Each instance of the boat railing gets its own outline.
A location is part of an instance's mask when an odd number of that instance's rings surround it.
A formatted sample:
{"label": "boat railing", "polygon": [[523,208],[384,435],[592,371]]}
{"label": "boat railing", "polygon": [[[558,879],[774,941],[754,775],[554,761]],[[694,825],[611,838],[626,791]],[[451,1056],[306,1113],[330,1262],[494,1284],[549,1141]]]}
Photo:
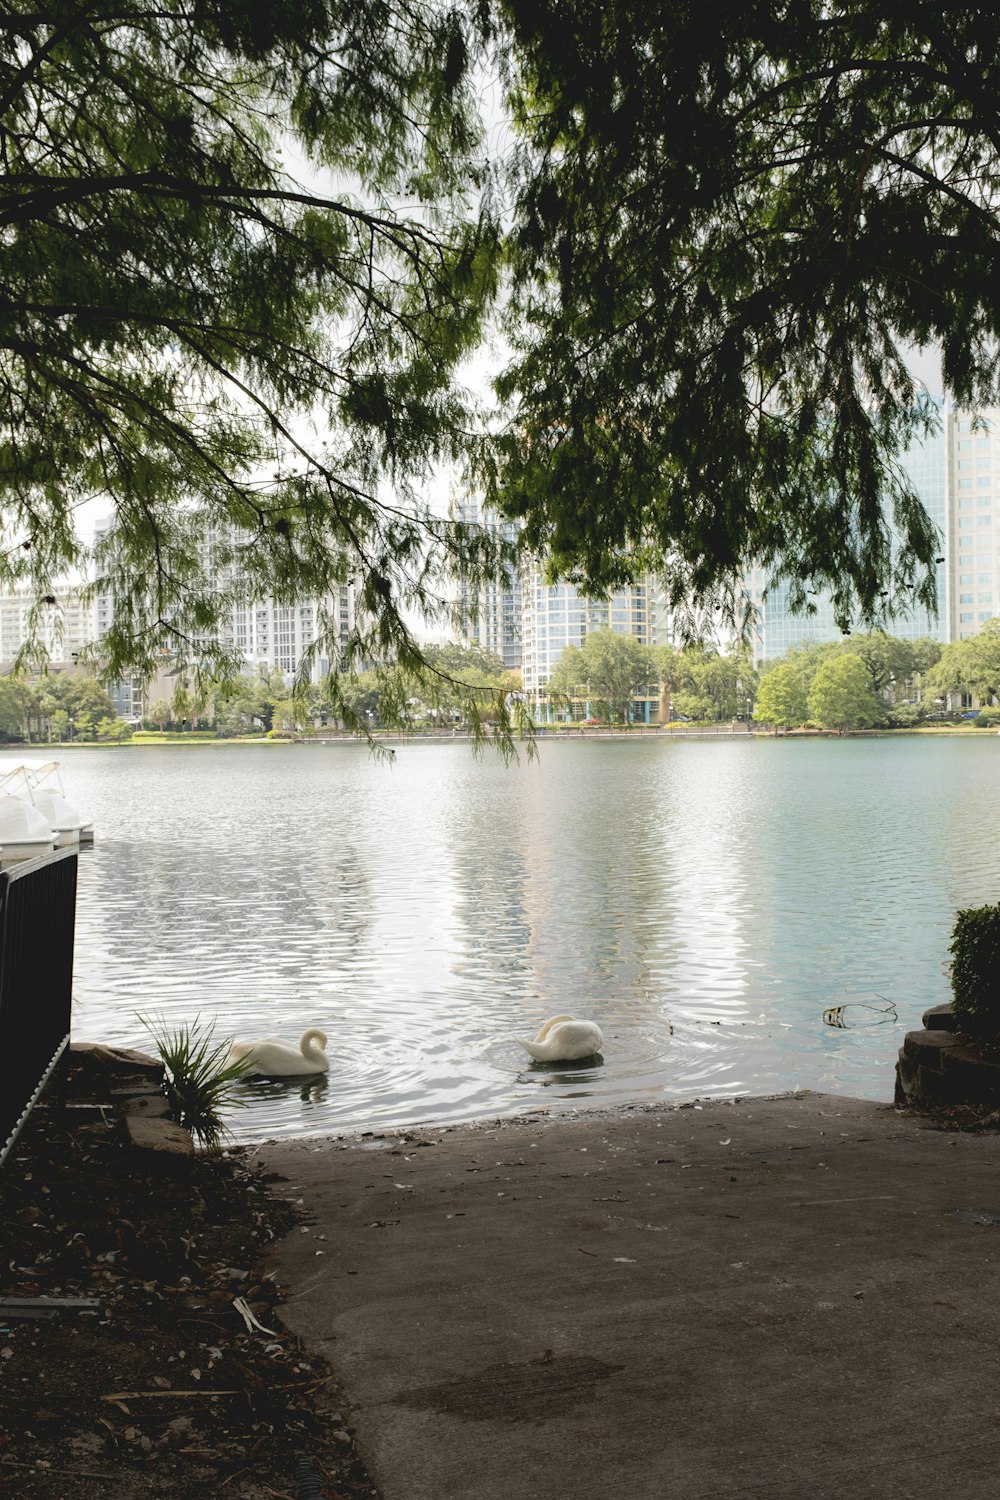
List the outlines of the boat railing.
{"label": "boat railing", "polygon": [[76,849],[66,847],[0,872],[0,1166],[6,1157],[68,1045],[70,1033],[78,855]]}

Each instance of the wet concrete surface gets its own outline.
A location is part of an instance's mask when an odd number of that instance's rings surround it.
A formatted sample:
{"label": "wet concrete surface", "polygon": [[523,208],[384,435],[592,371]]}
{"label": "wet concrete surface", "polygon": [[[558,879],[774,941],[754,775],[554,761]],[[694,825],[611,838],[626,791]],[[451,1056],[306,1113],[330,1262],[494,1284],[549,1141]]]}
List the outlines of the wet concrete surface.
{"label": "wet concrete surface", "polygon": [[347,1398],[359,1451],[384,1500],[835,1500],[939,1494],[954,1500],[993,1500],[1000,1488],[1000,1136],[946,1133],[882,1104],[808,1093],[774,1099],[539,1117],[399,1133],[368,1139],[271,1142],[258,1151],[281,1192],[301,1201],[312,1222],[278,1247],[277,1272],[287,1288],[284,1321],[329,1360]]}

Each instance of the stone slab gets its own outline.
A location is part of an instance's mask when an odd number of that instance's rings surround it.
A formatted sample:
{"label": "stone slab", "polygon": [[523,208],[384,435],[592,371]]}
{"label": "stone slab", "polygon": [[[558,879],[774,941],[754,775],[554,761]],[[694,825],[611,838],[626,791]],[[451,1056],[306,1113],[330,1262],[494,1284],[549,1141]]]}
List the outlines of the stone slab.
{"label": "stone slab", "polygon": [[943,1065],[943,1054],[960,1046],[960,1038],[954,1033],[941,1029],[923,1029],[906,1033],[903,1044],[903,1051],[908,1059],[921,1067],[941,1069]]}
{"label": "stone slab", "polygon": [[939,1029],[954,1032],[957,1028],[951,1004],[947,1003],[930,1008],[922,1014],[922,1024],[925,1029],[933,1030]]}
{"label": "stone slab", "polygon": [[138,1050],[95,1043],[71,1043],[68,1050],[70,1064],[74,1068],[111,1071],[118,1071],[125,1074],[140,1074],[154,1078],[162,1078],[166,1072],[162,1062]]}
{"label": "stone slab", "polygon": [[148,1168],[179,1175],[189,1171],[195,1155],[194,1143],[190,1132],[171,1120],[140,1115],[126,1115],[122,1122],[125,1144],[139,1156]]}
{"label": "stone slab", "polygon": [[964,1044],[948,1050],[943,1056],[944,1074],[950,1085],[964,1097],[979,1102],[1000,1096],[1000,1058],[985,1055],[973,1045]]}
{"label": "stone slab", "polygon": [[116,1108],[120,1116],[145,1118],[168,1119],[170,1114],[170,1103],[164,1094],[151,1092],[132,1096],[116,1101]]}

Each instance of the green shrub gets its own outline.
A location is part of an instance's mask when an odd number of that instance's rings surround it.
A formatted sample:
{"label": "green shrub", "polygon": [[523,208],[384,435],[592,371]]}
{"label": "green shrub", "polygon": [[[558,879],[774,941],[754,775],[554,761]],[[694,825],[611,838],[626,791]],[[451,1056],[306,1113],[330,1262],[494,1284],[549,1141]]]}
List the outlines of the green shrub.
{"label": "green shrub", "polygon": [[200,1022],[182,1023],[170,1029],[161,1017],[150,1019],[141,1015],[137,1018],[148,1031],[166,1070],[166,1091],[171,1107],[172,1118],[192,1131],[208,1150],[217,1150],[228,1133],[222,1119],[223,1110],[240,1107],[242,1101],[235,1087],[248,1073],[251,1065],[245,1060],[230,1064],[231,1037],[219,1042],[214,1039],[214,1025]]}
{"label": "green shrub", "polygon": [[1000,904],[957,911],[951,942],[953,1010],[960,1030],[979,1040],[1000,1043]]}
{"label": "green shrub", "polygon": [[885,715],[885,721],[889,727],[900,728],[911,728],[924,721],[925,714],[920,704],[901,703],[891,707]]}

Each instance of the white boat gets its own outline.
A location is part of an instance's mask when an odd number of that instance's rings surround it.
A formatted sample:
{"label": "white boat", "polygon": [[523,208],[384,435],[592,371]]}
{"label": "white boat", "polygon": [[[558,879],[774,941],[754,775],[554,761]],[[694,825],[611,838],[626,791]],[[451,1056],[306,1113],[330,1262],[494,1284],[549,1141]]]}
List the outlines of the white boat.
{"label": "white boat", "polygon": [[18,862],[51,853],[56,846],[57,836],[45,815],[29,801],[17,796],[0,793],[0,871]]}
{"label": "white boat", "polygon": [[82,819],[73,807],[58,793],[46,790],[32,793],[32,803],[35,809],[48,821],[56,835],[57,848],[79,844],[81,839]]}
{"label": "white boat", "polygon": [[[30,803],[47,821],[56,836],[56,844],[60,847],[93,842],[93,825],[86,822],[64,796],[58,761],[53,760],[13,759],[0,758],[0,792]],[[4,841],[0,837],[0,850]]]}

